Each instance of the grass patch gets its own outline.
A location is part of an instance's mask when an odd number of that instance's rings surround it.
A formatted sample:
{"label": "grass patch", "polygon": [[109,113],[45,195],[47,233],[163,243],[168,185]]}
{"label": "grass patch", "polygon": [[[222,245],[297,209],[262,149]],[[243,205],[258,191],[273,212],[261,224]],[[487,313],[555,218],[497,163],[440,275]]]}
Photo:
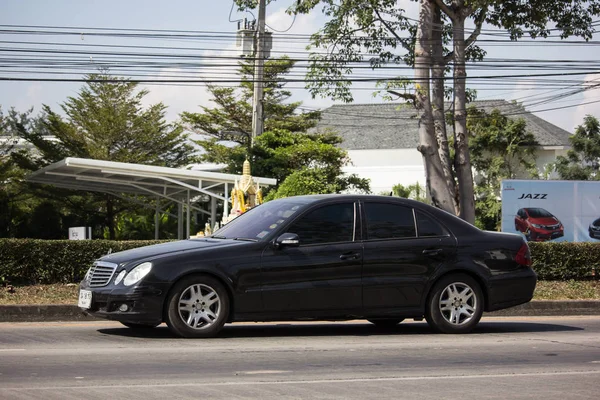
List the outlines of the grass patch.
{"label": "grass patch", "polygon": [[[16,286],[11,289],[11,287],[0,287],[0,305],[28,305],[37,304],[41,305],[58,304],[68,304],[77,305],[79,284],[54,284],[50,285]],[[600,281],[577,281],[571,280],[566,282],[558,281],[542,281],[538,282],[534,296],[534,300],[600,300]]]}
{"label": "grass patch", "polygon": [[61,304],[71,304],[76,305],[78,300],[78,294],[79,284],[53,284],[51,285],[12,286],[4,287],[0,287],[0,305],[31,305],[36,304],[40,305]]}
{"label": "grass patch", "polygon": [[600,300],[600,281],[580,281],[571,280],[567,281],[542,281],[538,282],[534,295],[534,300]]}

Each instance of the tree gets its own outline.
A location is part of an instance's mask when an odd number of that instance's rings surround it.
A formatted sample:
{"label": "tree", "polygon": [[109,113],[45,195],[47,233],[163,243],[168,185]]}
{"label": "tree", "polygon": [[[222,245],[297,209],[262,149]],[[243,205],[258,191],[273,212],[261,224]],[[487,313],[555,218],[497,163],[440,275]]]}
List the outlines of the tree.
{"label": "tree", "polygon": [[17,145],[19,140],[17,125],[32,127],[35,121],[31,118],[31,110],[24,113],[20,113],[11,108],[6,115],[0,107],[0,237],[14,237],[22,235],[27,220],[35,206],[35,201],[32,201],[32,196],[24,181],[25,171],[18,167],[10,156],[18,149]]}
{"label": "tree", "polygon": [[266,83],[264,104],[265,132],[256,138],[251,148],[251,121],[253,88],[251,83],[253,70],[248,62],[241,62],[240,73],[243,79],[238,88],[225,88],[214,86],[208,87],[217,108],[202,107],[202,113],[183,112],[181,116],[183,126],[205,138],[194,141],[205,150],[201,158],[205,162],[223,163],[227,165],[226,172],[239,174],[246,159],[252,161],[252,175],[270,177],[278,179],[279,187],[268,195],[267,199],[295,195],[317,193],[334,193],[351,190],[369,192],[369,182],[354,175],[345,176],[341,170],[349,161],[346,151],[336,146],[341,142],[341,138],[332,133],[305,133],[315,126],[320,116],[319,112],[298,113],[301,102],[285,103],[291,95],[280,81],[279,77],[288,73],[294,64],[289,58],[284,57],[265,62]]}
{"label": "tree", "polygon": [[477,212],[476,224],[483,229],[495,230],[499,229],[501,221],[501,182],[505,179],[514,179],[526,176],[537,178],[539,174],[535,161],[535,147],[537,143],[533,134],[526,131],[526,124],[524,119],[512,119],[504,115],[497,109],[487,112],[471,106],[468,110],[467,126],[470,136],[470,151],[472,158],[472,164],[477,172],[475,191],[476,197],[475,205]]}
{"label": "tree", "polygon": [[419,184],[419,182],[415,182],[417,183],[411,185],[405,186],[401,184],[394,185],[392,188],[392,193],[394,196],[411,199],[427,203],[426,189]]}
{"label": "tree", "polygon": [[[252,132],[253,62],[247,61],[241,61],[239,72],[242,77],[242,81],[239,87],[221,87],[213,85],[208,85],[208,90],[212,97],[212,101],[217,104],[214,108],[202,106],[202,113],[183,112],[181,116],[182,122],[187,129],[206,137],[210,140],[229,141],[250,147]],[[266,61],[264,68],[264,78],[265,82],[263,106],[264,130],[284,129],[290,132],[303,132],[315,126],[320,116],[320,112],[315,111],[298,113],[301,102],[286,102],[291,96],[291,92],[285,89],[283,83],[277,78],[290,72],[294,65],[293,61],[285,56],[275,59]]]}
{"label": "tree", "polygon": [[[488,23],[507,30],[514,41],[525,35],[532,37],[547,37],[550,31],[548,27],[553,23],[563,38],[574,35],[589,39],[593,32],[592,16],[600,14],[600,0],[578,2],[535,0],[526,2],[519,0],[419,0],[419,18],[414,24],[405,16],[399,2],[392,0],[306,0],[296,5],[290,13],[309,13],[319,4],[323,4],[323,12],[330,18],[323,28],[312,36],[312,46],[327,53],[311,53],[308,87],[313,95],[329,96],[346,101],[352,101],[350,75],[357,64],[367,58],[372,68],[405,62],[415,68],[414,78],[386,82],[388,89],[396,82],[406,91],[401,96],[414,104],[420,115],[420,151],[423,155],[428,189],[433,204],[445,210],[458,213],[465,221],[474,222],[473,183],[466,120],[466,106],[469,95],[466,86],[466,60],[481,60],[486,53],[476,45],[482,25]],[[452,117],[454,144],[454,160],[450,163],[443,109],[443,97],[450,93],[454,96]],[[443,90],[444,73],[449,71],[450,66],[453,71],[453,87]],[[470,19],[474,20],[475,30],[465,38],[465,22]],[[255,0],[237,0],[241,7],[254,6]],[[397,47],[405,48],[407,55],[396,54]],[[450,42],[452,46],[446,50],[445,45]],[[405,30],[409,35],[400,35]]]}
{"label": "tree", "polygon": [[558,156],[555,164],[555,168],[561,179],[570,180],[600,180],[600,174],[598,171],[600,164],[600,121],[595,117],[591,115],[586,115],[582,125],[577,126],[575,133],[569,138],[572,148],[568,151],[567,156]]}
{"label": "tree", "polygon": [[[41,124],[32,128],[21,124],[17,125],[20,136],[34,145],[37,155],[13,153],[13,157],[21,167],[34,171],[66,157],[77,157],[174,167],[187,165],[195,160],[193,147],[189,143],[182,127],[165,123],[165,107],[161,102],[143,109],[142,100],[149,91],[137,89],[137,84],[123,79],[116,79],[104,73],[88,75],[86,84],[75,97],[69,97],[61,107],[66,116],[65,119],[44,105]],[[106,194],[84,194],[50,188],[43,189],[52,198],[58,199],[68,194],[67,204],[75,214],[86,218],[88,223],[98,226],[101,232],[103,226],[107,226],[109,239],[115,239],[115,216],[132,207],[129,203]]]}

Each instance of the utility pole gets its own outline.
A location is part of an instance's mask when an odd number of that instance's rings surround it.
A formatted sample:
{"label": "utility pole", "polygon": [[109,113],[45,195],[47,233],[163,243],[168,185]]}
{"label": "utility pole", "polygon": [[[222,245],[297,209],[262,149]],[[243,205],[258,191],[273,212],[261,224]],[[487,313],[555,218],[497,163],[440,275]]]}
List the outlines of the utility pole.
{"label": "utility pole", "polygon": [[254,54],[255,58],[254,79],[253,113],[252,116],[252,132],[251,145],[253,145],[255,138],[263,133],[263,86],[264,64],[265,28],[266,6],[266,0],[259,0],[258,11],[258,24],[256,36],[256,45]]}

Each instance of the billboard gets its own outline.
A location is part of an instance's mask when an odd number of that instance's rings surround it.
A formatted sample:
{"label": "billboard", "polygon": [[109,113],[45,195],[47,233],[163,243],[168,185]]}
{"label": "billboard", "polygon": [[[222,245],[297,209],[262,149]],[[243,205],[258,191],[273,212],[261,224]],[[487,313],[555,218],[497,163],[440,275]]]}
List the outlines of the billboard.
{"label": "billboard", "polygon": [[593,242],[600,241],[600,181],[564,181],[542,180],[503,180],[502,185],[502,222],[501,226],[503,232],[521,233],[529,241],[548,241]]}

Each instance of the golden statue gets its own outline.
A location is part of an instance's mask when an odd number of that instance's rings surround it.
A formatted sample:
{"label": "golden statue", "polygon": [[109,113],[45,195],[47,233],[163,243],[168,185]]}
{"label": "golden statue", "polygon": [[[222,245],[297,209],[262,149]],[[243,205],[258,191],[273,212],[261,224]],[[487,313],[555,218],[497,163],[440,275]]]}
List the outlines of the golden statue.
{"label": "golden statue", "polygon": [[262,191],[257,181],[256,184],[251,175],[250,161],[245,160],[243,164],[243,172],[241,178],[235,181],[234,187],[231,192],[231,199],[232,207],[229,216],[223,219],[223,225],[245,212],[249,209],[257,205],[262,204]]}

